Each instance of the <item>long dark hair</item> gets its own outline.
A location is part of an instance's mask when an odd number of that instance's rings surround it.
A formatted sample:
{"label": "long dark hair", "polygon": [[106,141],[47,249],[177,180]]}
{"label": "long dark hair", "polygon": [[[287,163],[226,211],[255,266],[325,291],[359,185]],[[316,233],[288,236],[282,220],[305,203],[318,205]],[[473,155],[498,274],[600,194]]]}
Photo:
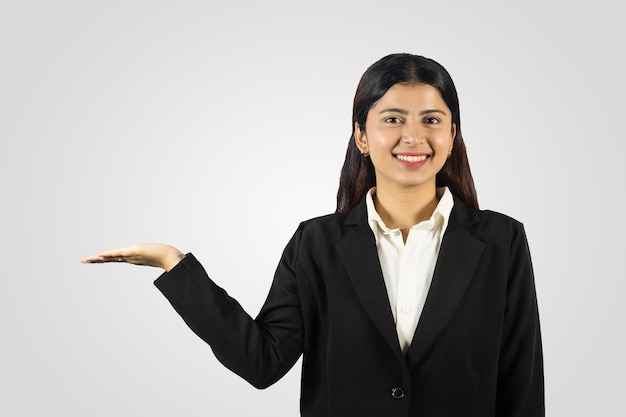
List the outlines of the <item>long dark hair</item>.
{"label": "long dark hair", "polygon": [[456,134],[452,153],[436,177],[437,187],[447,186],[453,194],[470,207],[478,209],[478,201],[462,135],[457,92],[452,79],[446,69],[432,59],[410,54],[393,54],[382,58],[369,67],[363,75],[358,85],[353,104],[352,131],[341,173],[337,199],[336,213],[348,211],[355,207],[366,192],[376,184],[374,167],[370,158],[364,158],[355,144],[355,122],[361,127],[365,126],[368,112],[383,95],[394,85],[400,83],[417,83],[430,85],[438,90],[452,114],[452,121],[456,126]]}

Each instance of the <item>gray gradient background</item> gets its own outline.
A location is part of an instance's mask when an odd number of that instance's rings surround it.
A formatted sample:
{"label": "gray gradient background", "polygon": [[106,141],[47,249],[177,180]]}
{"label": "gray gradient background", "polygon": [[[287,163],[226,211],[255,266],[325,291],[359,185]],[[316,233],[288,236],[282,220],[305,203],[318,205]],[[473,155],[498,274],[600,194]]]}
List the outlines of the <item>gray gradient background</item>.
{"label": "gray gradient background", "polygon": [[199,1],[53,1],[3,1],[0,6],[0,152],[2,285],[0,291],[0,416],[243,416],[298,415],[299,366],[271,388],[259,392],[220,365],[207,346],[190,331],[152,284],[159,270],[125,265],[81,265],[78,259],[93,252],[136,242],[165,242],[196,254],[212,276],[254,316],[263,302],[282,249],[301,220],[333,211],[339,172],[350,131],[351,102],[358,79],[369,64],[391,52],[412,52],[435,58],[451,72],[459,91],[464,133],[482,207],[507,213],[525,223],[534,261],[544,340],[547,410],[550,416],[624,416],[626,361],[624,335],[624,184],[624,25],[615,1],[587,2],[358,2],[236,2],[213,5]]}

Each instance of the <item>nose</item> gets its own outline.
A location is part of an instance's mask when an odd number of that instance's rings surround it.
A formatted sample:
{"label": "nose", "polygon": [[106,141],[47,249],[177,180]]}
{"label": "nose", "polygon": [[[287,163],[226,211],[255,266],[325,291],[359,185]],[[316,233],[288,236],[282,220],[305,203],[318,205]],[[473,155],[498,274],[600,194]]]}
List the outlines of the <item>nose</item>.
{"label": "nose", "polygon": [[402,133],[402,141],[407,144],[418,144],[424,140],[423,136],[423,132],[420,125],[415,123],[411,124],[407,123],[404,127]]}

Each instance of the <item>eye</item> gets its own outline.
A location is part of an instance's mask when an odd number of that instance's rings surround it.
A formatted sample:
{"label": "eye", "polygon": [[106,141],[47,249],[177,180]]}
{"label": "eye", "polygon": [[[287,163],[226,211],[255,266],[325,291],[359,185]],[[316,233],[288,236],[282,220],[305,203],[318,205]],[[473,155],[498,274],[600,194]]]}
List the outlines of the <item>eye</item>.
{"label": "eye", "polygon": [[384,119],[384,122],[387,123],[393,124],[397,124],[401,123],[401,119],[397,117],[395,117],[391,116],[393,117],[388,117]]}
{"label": "eye", "polygon": [[436,117],[430,116],[425,118],[425,123],[430,124],[437,124],[441,122],[441,120],[440,119]]}

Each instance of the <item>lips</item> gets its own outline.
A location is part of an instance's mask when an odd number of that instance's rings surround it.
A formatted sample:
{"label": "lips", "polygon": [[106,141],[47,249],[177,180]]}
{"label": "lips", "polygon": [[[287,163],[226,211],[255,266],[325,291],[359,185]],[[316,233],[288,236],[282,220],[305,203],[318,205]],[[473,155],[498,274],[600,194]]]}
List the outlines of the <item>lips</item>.
{"label": "lips", "polygon": [[394,156],[396,157],[396,158],[402,161],[413,163],[421,162],[427,159],[429,155],[422,154],[424,155],[407,155],[399,154]]}

